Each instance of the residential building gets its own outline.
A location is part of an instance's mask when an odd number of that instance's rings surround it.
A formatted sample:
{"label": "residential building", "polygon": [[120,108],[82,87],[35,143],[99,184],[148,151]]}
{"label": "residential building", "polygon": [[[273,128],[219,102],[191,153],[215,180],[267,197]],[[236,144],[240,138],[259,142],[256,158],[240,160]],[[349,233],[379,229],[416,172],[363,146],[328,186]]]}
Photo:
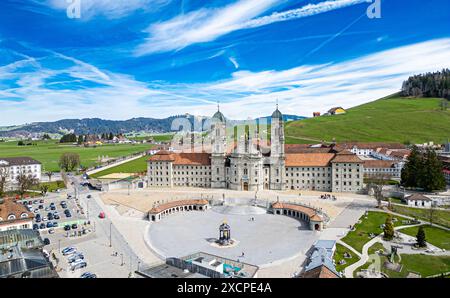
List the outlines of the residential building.
{"label": "residential building", "polygon": [[0,231],[4,231],[16,229],[32,229],[32,221],[34,217],[34,214],[28,211],[24,205],[17,202],[11,198],[7,198],[3,199],[0,199]]}
{"label": "residential building", "polygon": [[336,248],[336,241],[332,240],[318,240],[313,246],[312,252],[307,261],[307,263],[303,271],[300,275],[301,278],[340,278],[340,274],[336,270],[333,260],[333,256]]}
{"label": "residential building", "polygon": [[39,180],[41,179],[42,166],[40,162],[36,160],[29,157],[10,157],[8,158],[4,157],[0,157],[0,180],[2,177],[6,179],[7,190],[14,189],[17,183],[17,177],[22,173],[33,177]]}

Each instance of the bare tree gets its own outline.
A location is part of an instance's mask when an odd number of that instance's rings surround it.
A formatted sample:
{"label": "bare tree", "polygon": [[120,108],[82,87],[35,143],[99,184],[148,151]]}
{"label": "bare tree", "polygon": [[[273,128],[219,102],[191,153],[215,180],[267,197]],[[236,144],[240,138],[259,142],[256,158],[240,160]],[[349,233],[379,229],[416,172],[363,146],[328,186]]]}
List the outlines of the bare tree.
{"label": "bare tree", "polygon": [[60,168],[66,172],[68,172],[72,171],[77,168],[80,164],[80,158],[79,154],[73,153],[65,153],[60,156],[59,164]]}
{"label": "bare tree", "polygon": [[51,182],[51,177],[53,176],[53,172],[49,171],[44,174],[47,175],[49,179],[49,182]]}
{"label": "bare tree", "polygon": [[7,185],[7,179],[9,175],[9,172],[7,168],[5,167],[0,167],[0,197],[4,195],[6,191]]}
{"label": "bare tree", "polygon": [[433,206],[433,202],[432,201],[430,208],[428,210],[428,218],[431,226],[433,225],[435,213],[436,210],[434,204]]}
{"label": "bare tree", "polygon": [[376,199],[378,206],[378,208],[381,208],[382,201],[384,197],[383,196],[382,192],[385,185],[387,185],[391,177],[390,175],[382,173],[378,173],[374,175],[373,175],[368,178],[367,177],[368,184],[368,190],[372,189],[374,193],[373,194],[375,199]]}
{"label": "bare tree", "polygon": [[23,198],[23,194],[29,189],[33,186],[38,184],[39,180],[30,173],[26,173],[26,169],[20,169],[19,172],[18,177],[17,175],[16,179],[18,186],[19,193]]}

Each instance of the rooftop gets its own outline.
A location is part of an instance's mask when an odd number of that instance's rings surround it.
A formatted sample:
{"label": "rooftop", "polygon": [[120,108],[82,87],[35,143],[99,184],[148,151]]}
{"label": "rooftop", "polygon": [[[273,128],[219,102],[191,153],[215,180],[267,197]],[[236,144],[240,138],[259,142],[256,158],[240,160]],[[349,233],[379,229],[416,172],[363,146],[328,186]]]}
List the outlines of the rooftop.
{"label": "rooftop", "polygon": [[8,166],[27,165],[31,165],[40,164],[42,163],[30,157],[0,157],[0,166],[4,165]]}

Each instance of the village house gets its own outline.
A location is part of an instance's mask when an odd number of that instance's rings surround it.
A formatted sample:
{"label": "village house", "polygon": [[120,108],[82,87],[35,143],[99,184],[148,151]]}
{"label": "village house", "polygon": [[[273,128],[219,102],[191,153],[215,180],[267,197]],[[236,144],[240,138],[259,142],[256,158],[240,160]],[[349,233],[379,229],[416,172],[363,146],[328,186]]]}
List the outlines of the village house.
{"label": "village house", "polygon": [[432,206],[433,202],[430,198],[421,194],[414,194],[404,198],[404,202],[405,200],[407,202],[408,206],[413,207],[420,207],[429,208]]}
{"label": "village house", "polygon": [[328,110],[327,114],[330,115],[334,115],[345,114],[346,112],[346,110],[344,108],[340,107],[335,107]]}

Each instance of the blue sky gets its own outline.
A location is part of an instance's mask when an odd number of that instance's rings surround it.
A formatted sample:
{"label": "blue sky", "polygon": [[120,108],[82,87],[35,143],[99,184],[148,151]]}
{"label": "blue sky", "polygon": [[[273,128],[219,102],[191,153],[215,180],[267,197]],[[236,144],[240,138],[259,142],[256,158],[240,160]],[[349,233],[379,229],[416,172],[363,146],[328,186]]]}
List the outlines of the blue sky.
{"label": "blue sky", "polygon": [[108,119],[127,119],[135,117],[161,117],[188,112],[199,115],[211,115],[216,108],[216,102],[220,101],[222,110],[229,118],[242,119],[270,114],[277,100],[283,113],[311,116],[313,111],[324,111],[336,105],[350,107],[370,101],[398,91],[403,80],[413,74],[450,67],[450,2],[446,0],[423,1],[417,0],[381,0],[381,19],[370,19],[365,12],[374,0],[244,0],[222,1],[174,0],[80,0],[80,18],[68,18],[66,0],[1,0],[0,5],[0,125],[13,125],[38,121],[49,121],[67,118],[98,117]]}

